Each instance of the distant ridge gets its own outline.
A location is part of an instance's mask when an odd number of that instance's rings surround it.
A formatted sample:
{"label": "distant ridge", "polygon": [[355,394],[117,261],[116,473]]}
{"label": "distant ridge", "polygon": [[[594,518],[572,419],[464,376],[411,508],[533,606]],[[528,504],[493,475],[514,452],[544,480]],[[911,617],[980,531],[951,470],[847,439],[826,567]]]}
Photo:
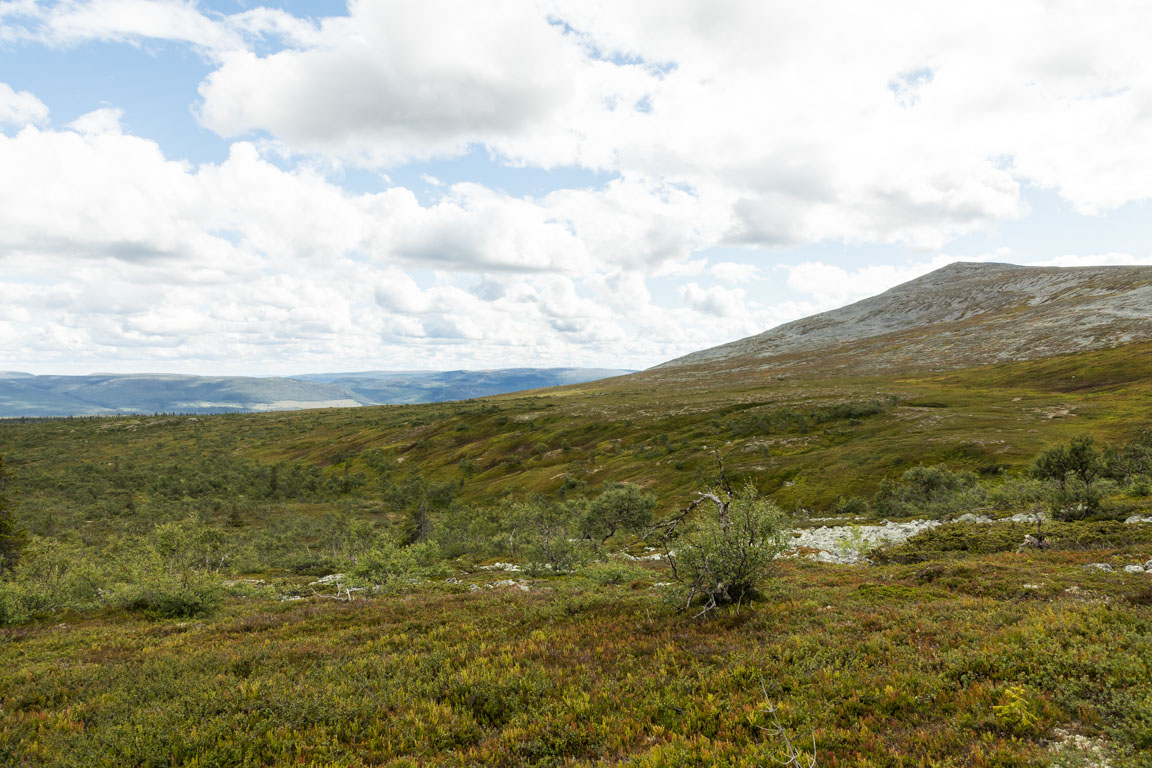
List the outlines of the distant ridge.
{"label": "distant ridge", "polygon": [[958,262],[854,304],[791,322],[751,337],[687,355],[656,367],[641,375],[657,378],[675,377],[702,368],[732,371],[775,371],[782,374],[831,375],[873,374],[882,372],[947,369],[1047,357],[1152,339],[1152,267],[1124,266],[1070,268],[1016,266],[1011,264]]}
{"label": "distant ridge", "polygon": [[212,377],[174,374],[96,374],[80,376],[38,376],[30,374],[0,374],[0,418],[108,415],[157,412],[206,413],[250,412],[409,403],[443,402],[588,381],[625,374],[630,371],[607,369],[560,368],[544,369],[523,368],[488,371],[414,372],[379,371],[348,374],[308,374],[297,377]]}

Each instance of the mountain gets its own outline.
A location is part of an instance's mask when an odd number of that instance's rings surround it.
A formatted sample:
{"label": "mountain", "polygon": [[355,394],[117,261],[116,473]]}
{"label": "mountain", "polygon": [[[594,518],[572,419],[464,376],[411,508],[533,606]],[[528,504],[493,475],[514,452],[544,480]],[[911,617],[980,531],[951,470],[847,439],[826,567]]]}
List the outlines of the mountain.
{"label": "mountain", "polygon": [[334,384],[375,403],[422,403],[461,400],[519,391],[587,382],[627,374],[631,371],[612,369],[557,368],[549,369],[520,368],[485,371],[409,372],[391,372],[383,371],[341,374],[313,374],[297,377]]}
{"label": "mountain", "polygon": [[763,333],[672,360],[646,372],[649,378],[674,378],[703,368],[728,372],[818,376],[872,374],[951,369],[1013,361],[1022,361],[1116,346],[1135,341],[1152,339],[1152,267],[1126,266],[1072,268],[1024,267],[1007,264],[957,262],[862,301],[776,327]]}
{"label": "mountain", "polygon": [[103,415],[162,412],[197,413],[251,412],[406,403],[442,402],[587,381],[623,374],[628,371],[601,369],[559,368],[555,369],[511,369],[490,371],[321,373],[290,377],[212,377],[166,374],[97,374],[81,376],[38,376],[30,374],[7,374],[0,376],[0,417],[42,417]]}

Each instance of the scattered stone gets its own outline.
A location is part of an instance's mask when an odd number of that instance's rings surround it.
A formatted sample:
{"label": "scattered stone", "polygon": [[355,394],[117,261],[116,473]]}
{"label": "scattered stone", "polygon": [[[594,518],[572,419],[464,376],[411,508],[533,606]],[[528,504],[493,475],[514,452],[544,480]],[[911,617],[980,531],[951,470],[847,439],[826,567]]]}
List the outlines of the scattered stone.
{"label": "scattered stone", "polygon": [[1152,516],[1140,516],[1134,515],[1127,518],[1124,522],[1127,524],[1152,523]]}
{"label": "scattered stone", "polygon": [[335,574],[332,574],[322,577],[316,581],[310,582],[309,586],[318,585],[322,585],[340,581],[345,574],[339,573]]}
{"label": "scattered stone", "polygon": [[1112,768],[1108,758],[1106,745],[1103,740],[1098,738],[1094,739],[1059,728],[1054,729],[1055,738],[1050,747],[1050,751],[1059,756],[1058,761],[1052,764],[1059,766],[1072,765],[1090,768]]}
{"label": "scattered stone", "polygon": [[793,531],[792,544],[794,548],[791,555],[809,557],[821,562],[841,564],[854,564],[862,562],[866,552],[882,544],[899,543],[923,531],[944,524],[936,520],[922,520],[903,522],[885,521],[878,525],[823,526],[813,529],[800,529]]}
{"label": "scattered stone", "polygon": [[1139,565],[1124,565],[1124,571],[1130,573],[1141,573],[1145,572],[1145,566]]}
{"label": "scattered stone", "polygon": [[1149,559],[1144,565],[1144,570],[1150,572],[1152,572],[1152,559]]}
{"label": "scattered stone", "polygon": [[651,554],[636,556],[627,553],[623,553],[625,559],[632,561],[655,561],[662,560],[665,556],[661,553],[657,552]]}
{"label": "scattered stone", "polygon": [[478,566],[478,570],[496,571],[520,572],[520,567],[512,563],[501,562],[497,562],[488,565]]}
{"label": "scattered stone", "polygon": [[966,513],[956,518],[955,522],[973,523],[982,524],[996,522],[991,518],[986,516],[973,514],[974,513]]}
{"label": "scattered stone", "polygon": [[521,591],[528,591],[531,589],[526,585],[518,582],[512,579],[507,579],[485,585],[488,589],[505,588],[513,588],[518,589]]}
{"label": "scattered stone", "polygon": [[1104,572],[1113,572],[1113,568],[1110,564],[1104,563],[1090,563],[1084,566],[1085,568],[1098,570]]}
{"label": "scattered stone", "polygon": [[1041,588],[1041,585],[1027,583],[1020,586],[1024,589],[1031,590],[1037,590]]}

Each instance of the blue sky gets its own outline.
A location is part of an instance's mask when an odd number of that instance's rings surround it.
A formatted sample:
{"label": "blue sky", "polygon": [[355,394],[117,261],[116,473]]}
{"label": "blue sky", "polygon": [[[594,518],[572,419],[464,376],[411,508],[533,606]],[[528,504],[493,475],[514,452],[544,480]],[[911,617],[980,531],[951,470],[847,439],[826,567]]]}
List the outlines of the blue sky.
{"label": "blue sky", "polygon": [[1067,5],[1023,1],[1009,17],[993,2],[929,11],[917,3],[841,4],[537,1],[281,3],[174,0],[4,0],[0,13],[0,370],[69,373],[146,370],[257,375],[296,371],[576,365],[639,368],[865,297],[959,259],[1065,266],[1151,262],[1152,72],[1144,48],[1152,22],[1129,4]]}

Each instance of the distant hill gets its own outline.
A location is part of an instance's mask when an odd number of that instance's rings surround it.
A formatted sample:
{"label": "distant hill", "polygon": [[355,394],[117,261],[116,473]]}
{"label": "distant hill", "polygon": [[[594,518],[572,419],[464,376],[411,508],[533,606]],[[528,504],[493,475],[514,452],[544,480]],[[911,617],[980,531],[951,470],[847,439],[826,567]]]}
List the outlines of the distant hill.
{"label": "distant hill", "polygon": [[310,374],[293,378],[322,382],[342,387],[348,391],[375,403],[424,403],[467,399],[547,387],[582,383],[626,374],[630,371],[611,369],[560,368],[541,369],[534,368],[520,368],[485,371],[460,370],[441,372],[395,372],[381,371],[339,374]]}
{"label": "distant hill", "polygon": [[0,374],[0,417],[53,417],[165,412],[194,413],[252,412],[388,404],[442,402],[582,382],[629,373],[621,370],[568,368],[526,369],[483,371],[323,373],[280,378],[236,377],[211,377],[165,374],[98,374],[79,376],[38,376],[30,374]]}
{"label": "distant hill", "polygon": [[651,369],[640,378],[681,379],[702,368],[734,374],[760,372],[784,375],[837,376],[951,369],[1006,362],[1029,360],[1119,346],[1131,342],[1152,339],[1152,267],[1124,266],[1077,268],[1046,268],[987,263],[956,263],[846,307],[804,318],[747,338],[684,356]]}

